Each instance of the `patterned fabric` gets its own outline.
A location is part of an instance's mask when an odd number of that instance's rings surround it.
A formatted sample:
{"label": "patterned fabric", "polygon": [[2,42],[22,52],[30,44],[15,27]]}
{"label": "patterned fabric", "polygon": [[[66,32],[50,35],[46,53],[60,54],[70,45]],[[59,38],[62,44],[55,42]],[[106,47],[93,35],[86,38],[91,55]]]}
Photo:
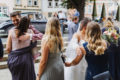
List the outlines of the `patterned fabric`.
{"label": "patterned fabric", "polygon": [[34,33],[32,37],[32,40],[41,40],[43,35],[42,33],[41,33],[36,29],[35,28],[33,25],[30,25],[29,28],[30,30],[31,28]]}
{"label": "patterned fabric", "polygon": [[[85,80],[85,75],[87,64],[85,60],[85,57],[83,57],[81,61],[80,60],[79,64],[75,65],[77,66],[65,67],[65,80]],[[75,59],[77,55],[76,53],[76,49],[78,46],[82,46],[82,45],[84,42],[82,39],[79,43],[77,38],[72,38],[72,39],[69,44],[67,48],[65,53],[66,57],[66,62],[70,62],[74,60],[72,59]]]}

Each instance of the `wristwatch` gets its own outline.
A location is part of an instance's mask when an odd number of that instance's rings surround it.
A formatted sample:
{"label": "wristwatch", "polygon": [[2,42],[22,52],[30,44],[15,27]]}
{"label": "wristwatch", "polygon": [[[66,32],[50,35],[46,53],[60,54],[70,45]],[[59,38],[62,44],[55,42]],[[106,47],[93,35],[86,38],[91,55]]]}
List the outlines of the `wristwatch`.
{"label": "wristwatch", "polygon": [[37,74],[38,77],[40,77],[40,74]]}

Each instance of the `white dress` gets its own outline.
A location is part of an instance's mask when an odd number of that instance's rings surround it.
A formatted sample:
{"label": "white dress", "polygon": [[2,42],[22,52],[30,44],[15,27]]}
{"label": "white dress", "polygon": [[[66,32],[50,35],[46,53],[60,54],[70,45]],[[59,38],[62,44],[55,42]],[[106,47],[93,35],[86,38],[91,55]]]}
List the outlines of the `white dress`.
{"label": "white dress", "polygon": [[[64,70],[65,72],[64,71],[65,76],[65,80],[85,80],[85,75],[87,64],[84,57],[83,57],[79,64],[75,66],[67,67],[66,66]],[[76,55],[77,56],[76,52],[76,48],[81,45],[83,44],[83,40],[82,39],[79,43],[77,38],[73,38],[70,42],[66,50],[66,54],[65,52],[66,58],[66,62],[71,62],[74,58],[75,60]]]}

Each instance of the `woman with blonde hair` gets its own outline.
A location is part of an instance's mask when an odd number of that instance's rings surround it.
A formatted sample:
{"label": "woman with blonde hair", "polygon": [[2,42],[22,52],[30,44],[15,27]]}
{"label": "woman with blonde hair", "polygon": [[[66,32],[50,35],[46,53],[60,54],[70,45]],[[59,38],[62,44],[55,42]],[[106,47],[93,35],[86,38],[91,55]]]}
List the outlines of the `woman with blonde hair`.
{"label": "woman with blonde hair", "polygon": [[37,80],[64,80],[64,67],[61,57],[61,52],[63,48],[63,41],[61,33],[60,24],[58,19],[54,17],[55,18],[51,18],[48,22],[47,21],[45,34],[44,36],[41,43],[43,44],[41,44],[42,46],[42,53],[40,62],[39,66],[39,70],[37,76]]}
{"label": "woman with blonde hair", "polygon": [[[108,56],[106,51],[107,47],[107,45],[105,41],[101,38],[101,30],[99,24],[95,22],[91,22],[89,23],[88,23],[85,36],[86,36],[86,43],[83,44],[83,48],[82,46],[80,47],[81,53],[78,55],[77,56],[72,62],[71,60],[71,63],[66,62],[65,64],[69,65],[68,64],[70,65],[68,66],[73,66],[79,63],[85,54],[85,58],[87,62],[88,66],[86,72],[86,79],[84,80],[93,80],[93,78],[94,76],[99,74],[108,70]],[[103,80],[108,80],[105,78],[105,77],[101,79]]]}

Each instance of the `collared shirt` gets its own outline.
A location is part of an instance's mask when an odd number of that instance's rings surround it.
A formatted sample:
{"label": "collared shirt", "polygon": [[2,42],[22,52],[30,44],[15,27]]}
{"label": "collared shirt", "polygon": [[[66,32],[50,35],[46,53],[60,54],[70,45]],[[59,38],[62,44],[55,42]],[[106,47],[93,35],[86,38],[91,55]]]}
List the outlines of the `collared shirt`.
{"label": "collared shirt", "polygon": [[69,42],[71,40],[74,33],[77,32],[77,28],[78,29],[76,24],[75,23],[71,21],[68,25],[68,29],[69,33],[68,38]]}

